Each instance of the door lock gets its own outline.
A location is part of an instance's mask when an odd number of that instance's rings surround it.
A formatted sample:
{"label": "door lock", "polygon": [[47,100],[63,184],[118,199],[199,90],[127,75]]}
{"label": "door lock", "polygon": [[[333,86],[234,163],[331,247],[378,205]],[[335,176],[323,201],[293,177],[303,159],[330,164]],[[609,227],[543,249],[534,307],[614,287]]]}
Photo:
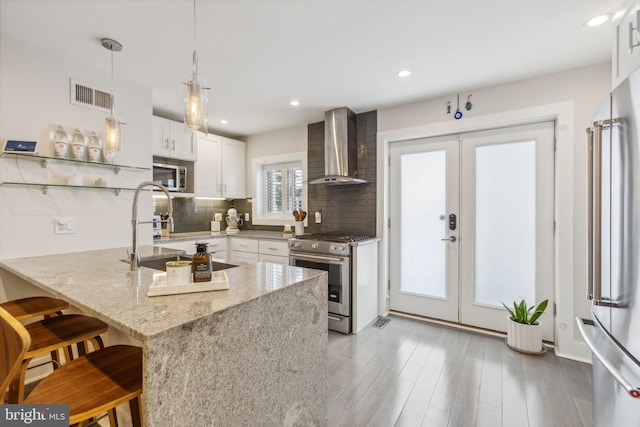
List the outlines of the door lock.
{"label": "door lock", "polygon": [[440,240],[442,241],[446,241],[455,242],[457,240],[455,236],[451,236],[448,238],[444,238]]}

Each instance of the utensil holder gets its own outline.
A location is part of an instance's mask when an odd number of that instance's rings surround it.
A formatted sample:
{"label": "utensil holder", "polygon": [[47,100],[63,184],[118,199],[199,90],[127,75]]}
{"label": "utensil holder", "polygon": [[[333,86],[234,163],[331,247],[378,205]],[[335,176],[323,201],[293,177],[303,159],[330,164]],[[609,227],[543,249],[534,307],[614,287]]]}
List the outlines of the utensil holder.
{"label": "utensil holder", "polygon": [[301,221],[297,221],[295,224],[295,233],[296,235],[300,235],[304,234],[304,223]]}

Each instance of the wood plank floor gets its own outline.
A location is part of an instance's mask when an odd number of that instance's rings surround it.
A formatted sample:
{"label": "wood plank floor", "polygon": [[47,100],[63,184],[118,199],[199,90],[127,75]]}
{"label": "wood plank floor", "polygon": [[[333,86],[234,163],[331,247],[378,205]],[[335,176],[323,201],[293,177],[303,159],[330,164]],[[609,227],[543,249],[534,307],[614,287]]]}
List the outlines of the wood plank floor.
{"label": "wood plank floor", "polygon": [[344,335],[330,331],[328,343],[329,406],[328,413],[328,426],[414,427],[418,426],[439,427],[475,426],[482,427],[591,427],[591,365],[556,357],[551,350],[540,356],[523,355],[508,348],[504,339],[397,316],[390,316],[391,321],[381,329],[368,327],[357,335]]}

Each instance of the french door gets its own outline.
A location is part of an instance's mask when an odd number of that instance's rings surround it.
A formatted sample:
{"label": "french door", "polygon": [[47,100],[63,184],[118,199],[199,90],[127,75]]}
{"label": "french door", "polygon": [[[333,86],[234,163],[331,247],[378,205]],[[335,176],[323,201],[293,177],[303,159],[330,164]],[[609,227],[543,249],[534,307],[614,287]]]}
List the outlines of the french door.
{"label": "french door", "polygon": [[[506,312],[500,303],[523,299],[530,305],[549,298],[549,306],[553,308],[553,274],[554,122],[543,123],[393,143],[390,148],[390,309],[500,331],[506,329]],[[553,316],[550,308],[542,318],[544,340],[553,341]]]}

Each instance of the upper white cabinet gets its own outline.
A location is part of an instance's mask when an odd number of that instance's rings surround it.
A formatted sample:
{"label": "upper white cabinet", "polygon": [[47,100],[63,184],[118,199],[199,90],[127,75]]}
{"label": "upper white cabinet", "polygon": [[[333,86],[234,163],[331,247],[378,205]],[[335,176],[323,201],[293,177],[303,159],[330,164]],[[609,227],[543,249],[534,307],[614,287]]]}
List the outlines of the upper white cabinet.
{"label": "upper white cabinet", "polygon": [[628,6],[623,16],[617,21],[614,35],[614,39],[612,63],[612,88],[616,87],[635,70],[640,66],[640,49],[639,30],[638,25],[640,5],[638,0],[628,2]]}
{"label": "upper white cabinet", "polygon": [[195,166],[195,197],[242,198],[246,198],[245,181],[245,169],[246,143],[212,134],[205,135],[201,133],[196,133],[198,154]]}
{"label": "upper white cabinet", "polygon": [[245,174],[246,152],[246,143],[244,142],[224,137],[222,139],[222,181],[224,197],[231,198],[246,198]]}
{"label": "upper white cabinet", "polygon": [[194,150],[193,132],[182,123],[154,116],[153,115],[152,140],[153,155],[158,156],[175,158],[185,160],[195,160],[196,154]]}

